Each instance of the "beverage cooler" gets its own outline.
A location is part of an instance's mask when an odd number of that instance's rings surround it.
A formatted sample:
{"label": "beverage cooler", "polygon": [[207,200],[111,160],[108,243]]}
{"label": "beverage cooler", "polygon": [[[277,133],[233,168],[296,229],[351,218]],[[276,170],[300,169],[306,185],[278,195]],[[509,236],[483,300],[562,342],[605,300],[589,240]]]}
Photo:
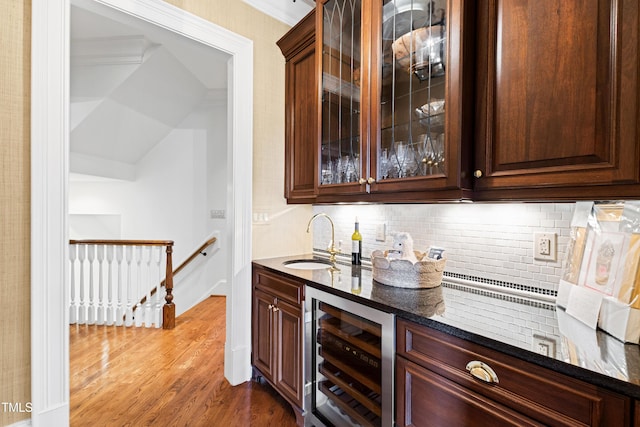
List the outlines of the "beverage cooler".
{"label": "beverage cooler", "polygon": [[311,386],[307,388],[305,426],[392,426],[394,415],[394,354],[395,340],[393,315],[311,287],[306,287],[306,307],[310,330],[306,352],[306,373]]}

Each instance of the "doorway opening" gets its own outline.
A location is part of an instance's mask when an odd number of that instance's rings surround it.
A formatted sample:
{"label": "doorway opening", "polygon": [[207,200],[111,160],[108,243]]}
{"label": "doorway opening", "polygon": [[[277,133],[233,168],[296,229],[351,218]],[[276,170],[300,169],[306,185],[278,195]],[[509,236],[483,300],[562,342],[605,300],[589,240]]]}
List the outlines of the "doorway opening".
{"label": "doorway opening", "polygon": [[53,0],[34,3],[32,13],[32,282],[32,420],[34,425],[63,425],[68,423],[69,358],[68,339],[68,278],[69,202],[68,198],[70,136],[69,117],[69,40],[71,4],[107,16],[117,12],[170,31],[227,54],[227,163],[226,224],[222,238],[230,243],[227,263],[229,284],[227,298],[227,338],[225,346],[225,376],[233,386],[250,379],[250,270],[251,248],[251,174],[245,171],[251,170],[253,75],[253,49],[251,41],[165,3],[148,0],[124,1],[116,0]]}

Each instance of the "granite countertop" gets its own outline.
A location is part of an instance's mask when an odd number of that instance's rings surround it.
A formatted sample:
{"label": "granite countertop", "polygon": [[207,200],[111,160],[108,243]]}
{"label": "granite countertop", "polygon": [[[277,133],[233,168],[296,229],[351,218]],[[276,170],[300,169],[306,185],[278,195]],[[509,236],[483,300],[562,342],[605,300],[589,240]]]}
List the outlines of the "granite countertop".
{"label": "granite countertop", "polygon": [[[254,264],[295,279],[304,280],[307,285],[397,316],[485,346],[501,352],[640,400],[640,345],[626,344],[601,331],[595,331],[568,315],[559,307],[543,301],[473,288],[448,281],[446,276],[441,286],[429,289],[407,289],[388,286],[372,281],[372,271],[365,267],[353,267],[349,264],[338,264],[339,271],[333,272],[326,269],[316,270],[299,270],[286,267],[283,263],[290,260],[315,258],[312,254],[255,260]],[[542,355],[532,351],[541,341],[548,350],[548,355]],[[360,278],[352,281],[353,275]]]}

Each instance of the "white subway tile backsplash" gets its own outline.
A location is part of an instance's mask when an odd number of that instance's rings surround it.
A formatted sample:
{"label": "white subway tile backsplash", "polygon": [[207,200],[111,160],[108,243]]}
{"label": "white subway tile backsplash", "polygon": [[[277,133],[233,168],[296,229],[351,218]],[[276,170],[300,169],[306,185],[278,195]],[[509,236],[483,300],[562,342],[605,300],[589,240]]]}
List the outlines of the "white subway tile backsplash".
{"label": "white subway tile backsplash", "polygon": [[[529,286],[553,291],[557,289],[570,234],[570,225],[575,203],[522,203],[484,204],[452,203],[426,205],[318,205],[313,207],[314,213],[325,212],[331,216],[335,224],[336,242],[342,241],[342,250],[346,255],[350,250],[350,238],[353,231],[355,217],[359,218],[361,233],[363,237],[363,256],[368,259],[374,249],[386,250],[391,248],[395,232],[408,231],[413,237],[415,250],[425,252],[430,245],[445,247],[447,254],[447,265],[445,272]],[[554,232],[558,235],[557,262],[533,260],[533,233],[539,231]],[[325,251],[330,240],[330,228],[327,220],[317,219],[313,226],[313,248]],[[386,241],[380,242],[375,240],[376,224],[386,222]]]}

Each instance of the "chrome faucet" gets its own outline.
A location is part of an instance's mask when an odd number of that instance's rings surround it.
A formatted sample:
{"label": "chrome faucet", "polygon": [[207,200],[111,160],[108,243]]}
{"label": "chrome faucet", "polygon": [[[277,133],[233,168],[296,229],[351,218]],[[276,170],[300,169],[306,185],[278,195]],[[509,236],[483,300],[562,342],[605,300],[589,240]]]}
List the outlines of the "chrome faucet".
{"label": "chrome faucet", "polygon": [[337,249],[336,249],[334,244],[335,242],[334,228],[334,224],[330,216],[325,213],[318,213],[313,216],[309,221],[307,229],[307,233],[309,233],[312,222],[318,217],[323,216],[327,218],[331,225],[331,240],[329,244],[328,251],[330,255],[329,261],[335,265],[336,259],[336,254],[341,252]]}

